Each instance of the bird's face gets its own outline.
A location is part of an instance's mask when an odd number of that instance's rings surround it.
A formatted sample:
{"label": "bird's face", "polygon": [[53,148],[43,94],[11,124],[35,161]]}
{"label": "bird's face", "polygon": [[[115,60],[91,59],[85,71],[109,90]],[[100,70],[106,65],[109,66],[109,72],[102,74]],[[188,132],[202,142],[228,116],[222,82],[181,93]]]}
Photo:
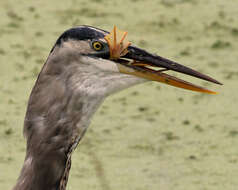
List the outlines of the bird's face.
{"label": "bird's face", "polygon": [[[120,31],[117,32],[116,27],[110,34],[106,31],[89,26],[79,26],[79,27],[71,29],[62,34],[55,44],[60,46],[63,42],[65,47],[67,44],[72,48],[76,49],[81,56],[81,64],[90,64],[90,68],[93,68],[99,72],[103,73],[108,76],[111,75],[132,76],[135,78],[142,78],[148,80],[156,81],[181,88],[206,93],[215,94],[215,92],[174,77],[165,73],[166,71],[170,70],[188,75],[208,81],[218,84],[222,84],[220,82],[208,76],[175,62],[154,54],[152,54],[131,44],[125,39],[127,34]],[[97,81],[101,81],[99,77]]]}

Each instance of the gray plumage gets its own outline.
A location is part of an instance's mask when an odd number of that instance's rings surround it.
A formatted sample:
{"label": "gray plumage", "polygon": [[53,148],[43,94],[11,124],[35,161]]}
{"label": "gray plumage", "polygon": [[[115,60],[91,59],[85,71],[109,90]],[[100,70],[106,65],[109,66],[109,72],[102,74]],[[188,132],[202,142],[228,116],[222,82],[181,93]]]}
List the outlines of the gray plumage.
{"label": "gray plumage", "polygon": [[[61,35],[52,49],[48,58],[39,75],[31,94],[28,104],[24,125],[24,134],[27,140],[26,155],[22,169],[16,185],[13,190],[65,190],[71,165],[71,155],[84,135],[89,125],[92,116],[106,97],[111,94],[136,84],[142,83],[147,81],[147,79],[165,83],[170,85],[201,92],[213,94],[216,92],[205,89],[164,73],[166,70],[172,70],[206,80],[214,83],[221,84],[214,79],[182,65],[128,44],[125,52],[122,48],[123,55],[115,59],[111,57],[112,53],[109,40],[103,38],[109,33],[100,29],[88,26],[80,26],[68,30]],[[116,50],[118,50],[126,44],[119,43]]]}
{"label": "gray plumage", "polygon": [[[71,154],[86,131],[91,117],[105,97],[110,94],[146,80],[108,70],[104,72],[100,67],[94,66],[103,60],[87,57],[81,53],[88,54],[94,52],[89,45],[89,40],[79,40],[69,38],[54,47],[40,73],[31,94],[28,104],[24,125],[24,134],[27,140],[27,147],[25,161],[21,173],[14,190],[64,190],[66,187],[71,161]],[[90,27],[92,31],[95,29]],[[105,32],[101,31],[102,35]]]}

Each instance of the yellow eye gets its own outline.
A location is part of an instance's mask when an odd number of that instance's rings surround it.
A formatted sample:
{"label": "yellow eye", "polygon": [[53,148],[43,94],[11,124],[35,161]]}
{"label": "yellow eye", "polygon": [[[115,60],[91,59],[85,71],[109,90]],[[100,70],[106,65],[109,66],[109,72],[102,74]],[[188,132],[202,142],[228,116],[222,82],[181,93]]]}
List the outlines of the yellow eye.
{"label": "yellow eye", "polygon": [[95,49],[93,50],[99,51],[103,48],[103,44],[97,41],[96,41],[94,43],[93,41],[92,47]]}

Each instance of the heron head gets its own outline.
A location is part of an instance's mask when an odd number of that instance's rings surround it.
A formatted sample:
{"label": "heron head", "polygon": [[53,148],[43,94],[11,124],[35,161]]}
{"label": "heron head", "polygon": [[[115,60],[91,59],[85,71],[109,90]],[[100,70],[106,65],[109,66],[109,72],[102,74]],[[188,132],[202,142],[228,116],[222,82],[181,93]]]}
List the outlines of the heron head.
{"label": "heron head", "polygon": [[178,72],[208,81],[213,83],[222,84],[218,81],[206,75],[168,59],[162,57],[148,52],[131,44],[126,38],[127,33],[120,31],[115,27],[111,33],[91,26],[80,26],[68,30],[61,35],[57,41],[55,46],[52,51],[53,55],[55,50],[61,55],[61,59],[67,56],[67,58],[73,62],[77,62],[77,65],[74,71],[78,70],[86,79],[96,84],[102,84],[103,87],[112,85],[114,87],[112,91],[114,92],[140,82],[151,80],[160,82],[177,87],[199,92],[213,94],[217,93],[212,91],[177,78],[166,73],[168,71]]}

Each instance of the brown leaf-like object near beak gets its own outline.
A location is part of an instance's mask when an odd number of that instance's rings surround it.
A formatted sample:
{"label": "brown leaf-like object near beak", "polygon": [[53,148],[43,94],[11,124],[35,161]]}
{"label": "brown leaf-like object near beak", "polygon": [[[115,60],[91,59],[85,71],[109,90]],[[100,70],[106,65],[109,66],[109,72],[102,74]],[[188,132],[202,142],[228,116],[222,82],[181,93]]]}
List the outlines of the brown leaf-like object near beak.
{"label": "brown leaf-like object near beak", "polygon": [[113,31],[111,33],[104,37],[104,38],[107,42],[109,46],[110,52],[110,58],[113,59],[118,59],[122,56],[123,56],[128,53],[127,47],[131,44],[126,38],[127,36],[127,32],[122,31],[116,28],[118,27],[114,26]]}

